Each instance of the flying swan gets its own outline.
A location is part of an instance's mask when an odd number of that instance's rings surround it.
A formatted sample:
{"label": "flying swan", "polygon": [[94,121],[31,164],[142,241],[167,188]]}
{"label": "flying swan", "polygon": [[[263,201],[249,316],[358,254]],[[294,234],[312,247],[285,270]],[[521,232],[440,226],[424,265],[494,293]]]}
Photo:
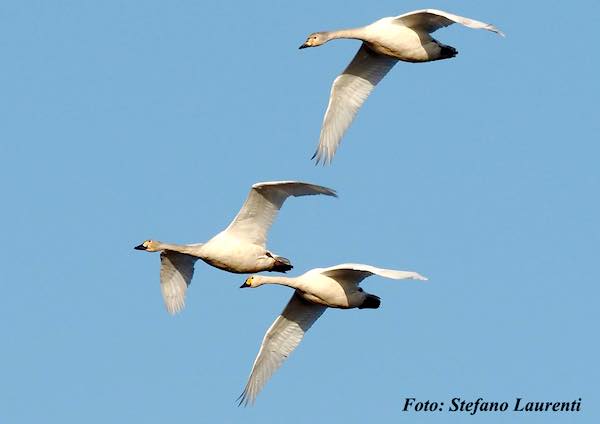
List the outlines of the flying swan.
{"label": "flying swan", "polygon": [[457,55],[457,50],[450,46],[445,45],[432,38],[430,34],[443,27],[458,23],[471,28],[488,30],[504,36],[502,32],[492,25],[439,10],[431,9],[422,9],[394,17],[387,17],[363,27],[327,32],[318,32],[310,34],[300,49],[319,46],[333,39],[360,39],[363,43],[348,67],[333,82],[329,101],[321,128],[319,145],[312,159],[316,158],[316,163],[330,164],[344,134],[350,125],[356,113],[373,89],[399,60],[407,62],[426,62],[451,58]]}
{"label": "flying swan", "polygon": [[347,263],[327,268],[315,268],[295,278],[281,276],[273,277],[254,275],[247,278],[242,286],[254,288],[266,284],[276,284],[283,285],[296,289],[286,307],[266,332],[254,363],[246,386],[239,398],[239,405],[253,404],[258,394],[272,375],[300,343],[304,335],[328,307],[345,309],[356,308],[362,309],[367,308],[377,309],[380,305],[380,297],[367,293],[359,286],[360,282],[371,275],[377,275],[392,279],[406,279],[427,280],[423,276],[415,272],[384,269],[368,265]]}
{"label": "flying swan", "polygon": [[285,272],[293,268],[291,262],[287,259],[271,252],[266,247],[267,233],[284,202],[289,196],[324,195],[338,197],[334,190],[322,186],[296,181],[259,182],[253,185],[243,206],[229,226],[205,243],[183,245],[163,243],[159,241],[147,240],[134,248],[151,252],[161,251],[160,287],[166,308],[169,313],[175,314],[184,308],[185,294],[193,276],[195,262],[199,259],[217,268],[234,273],[254,273],[264,271]]}

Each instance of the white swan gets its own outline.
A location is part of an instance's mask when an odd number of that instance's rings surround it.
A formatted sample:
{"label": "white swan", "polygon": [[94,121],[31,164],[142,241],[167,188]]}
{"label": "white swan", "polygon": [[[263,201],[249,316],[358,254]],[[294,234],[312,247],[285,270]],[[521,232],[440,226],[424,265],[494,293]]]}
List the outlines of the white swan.
{"label": "white swan", "polygon": [[257,395],[272,375],[299,344],[306,332],[323,313],[327,307],[347,309],[354,308],[378,308],[380,304],[380,297],[365,292],[359,286],[360,282],[372,274],[393,279],[409,279],[426,280],[426,278],[415,272],[383,269],[367,265],[347,263],[327,268],[313,269],[295,278],[290,278],[282,276],[272,277],[256,275],[248,277],[241,287],[258,287],[264,284],[278,284],[287,286],[295,289],[293,296],[282,312],[266,332],[245,388],[239,399],[239,404],[253,404]]}
{"label": "white swan", "polygon": [[264,271],[272,271],[285,272],[293,268],[288,259],[277,255],[266,249],[267,233],[278,211],[289,196],[300,196],[320,194],[337,197],[335,190],[312,184],[294,181],[277,181],[258,183],[253,185],[243,206],[229,226],[205,243],[182,245],[163,243],[159,241],[147,240],[134,248],[151,252],[160,251],[161,266],[160,275],[161,290],[168,313],[175,314],[184,307],[185,294],[193,275],[195,262],[200,259],[213,266],[234,273],[252,273]]}
{"label": "white swan", "polygon": [[411,12],[395,17],[386,17],[364,27],[328,32],[311,33],[300,49],[319,46],[333,39],[344,38],[357,39],[364,42],[346,69],[335,79],[331,89],[330,98],[321,128],[319,145],[312,159],[316,158],[316,163],[330,164],[345,132],[350,125],[355,115],[372,90],[399,60],[409,62],[425,62],[450,58],[456,56],[457,52],[455,48],[445,45],[432,38],[430,34],[441,28],[456,23],[475,29],[484,29],[505,35],[492,25],[435,9],[425,9]]}

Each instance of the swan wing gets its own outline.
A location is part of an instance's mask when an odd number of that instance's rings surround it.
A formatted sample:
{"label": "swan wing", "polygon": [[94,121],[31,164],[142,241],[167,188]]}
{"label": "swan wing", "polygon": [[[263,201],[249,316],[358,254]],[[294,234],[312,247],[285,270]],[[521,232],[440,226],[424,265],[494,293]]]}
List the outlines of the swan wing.
{"label": "swan wing", "polygon": [[291,196],[322,195],[337,196],[335,191],[326,187],[298,181],[277,181],[259,183],[253,185],[243,206],[225,232],[257,245],[266,246],[267,234],[279,210],[287,198]]}
{"label": "swan wing", "polygon": [[160,282],[161,290],[165,305],[168,312],[173,315],[181,311],[185,305],[185,296],[187,288],[190,284],[194,271],[194,264],[198,258],[189,255],[167,250],[160,253],[161,262],[160,275]]}
{"label": "swan wing", "polygon": [[322,162],[326,165],[330,163],[339,145],[344,134],[352,122],[357,112],[374,88],[396,63],[396,59],[378,54],[373,51],[363,43],[353,59],[345,70],[334,80],[331,90],[329,101],[324,117],[320,134],[320,140],[317,149],[312,158],[316,159],[316,163]]}
{"label": "swan wing", "polygon": [[415,272],[385,269],[363,264],[358,264],[346,263],[327,268],[321,270],[320,273],[339,281],[344,281],[358,285],[364,279],[372,275],[377,275],[392,279],[406,279],[427,280],[427,278]]}
{"label": "swan wing", "polygon": [[254,362],[246,387],[238,399],[240,405],[253,404],[258,394],[273,374],[300,343],[304,335],[325,310],[325,306],[314,304],[305,300],[295,292],[291,299],[283,311],[266,332],[257,356]]}
{"label": "swan wing", "polygon": [[453,14],[439,10],[433,9],[424,9],[406,13],[393,18],[406,26],[411,28],[425,31],[428,33],[432,33],[441,28],[446,27],[454,23],[458,23],[470,28],[477,29],[483,29],[497,33],[502,36],[504,35],[500,30],[493,25],[472,19]]}

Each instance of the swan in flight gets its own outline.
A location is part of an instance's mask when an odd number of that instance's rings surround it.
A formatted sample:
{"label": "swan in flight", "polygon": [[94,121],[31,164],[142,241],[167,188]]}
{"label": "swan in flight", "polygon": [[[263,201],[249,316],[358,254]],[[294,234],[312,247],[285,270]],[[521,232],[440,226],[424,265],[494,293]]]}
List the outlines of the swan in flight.
{"label": "swan in flight", "polygon": [[255,360],[246,386],[239,399],[239,405],[253,404],[257,395],[272,375],[299,344],[307,331],[328,307],[345,309],[356,308],[363,309],[368,308],[375,309],[380,306],[380,298],[363,290],[359,285],[361,281],[373,274],[392,279],[405,279],[428,280],[416,272],[383,269],[368,265],[347,263],[327,268],[315,268],[295,278],[281,276],[273,277],[254,275],[247,278],[242,286],[254,288],[266,284],[278,284],[296,289],[288,304],[267,331]]}
{"label": "swan in flight", "polygon": [[194,272],[194,265],[198,258],[215,267],[234,273],[252,273],[264,271],[285,272],[293,268],[290,261],[269,251],[266,247],[267,233],[284,202],[289,196],[324,195],[338,197],[334,190],[322,186],[296,181],[276,181],[258,183],[253,185],[243,206],[229,226],[205,243],[183,245],[163,243],[159,241],[147,240],[134,248],[151,252],[161,251],[160,285],[166,308],[172,315],[183,309],[186,290],[190,283]]}
{"label": "swan in flight", "polygon": [[415,62],[426,62],[451,58],[457,55],[457,50],[432,38],[430,34],[443,27],[458,23],[470,28],[488,30],[504,36],[504,34],[493,25],[434,9],[424,9],[407,13],[399,16],[383,18],[373,23],[363,27],[327,32],[318,32],[310,34],[300,49],[319,46],[333,39],[345,38],[362,40],[362,45],[346,69],[333,82],[329,101],[321,128],[319,145],[312,159],[316,159],[316,163],[330,164],[343,136],[358,110],[374,88],[398,61]]}

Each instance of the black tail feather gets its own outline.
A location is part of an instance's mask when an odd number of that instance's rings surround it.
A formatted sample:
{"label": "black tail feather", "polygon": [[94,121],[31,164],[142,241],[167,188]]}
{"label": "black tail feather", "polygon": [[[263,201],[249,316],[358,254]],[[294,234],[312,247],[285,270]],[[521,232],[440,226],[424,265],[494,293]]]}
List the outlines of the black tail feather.
{"label": "black tail feather", "polygon": [[458,51],[453,47],[439,43],[439,45],[441,49],[440,55],[440,59],[444,59],[451,58],[455,57],[458,53]]}
{"label": "black tail feather", "polygon": [[357,308],[362,309],[378,309],[381,303],[380,297],[371,294],[367,294],[365,299],[362,304]]}
{"label": "black tail feather", "polygon": [[292,269],[294,267],[293,266],[290,261],[286,258],[278,256],[273,257],[274,260],[275,258],[275,262],[272,269],[270,271],[278,272],[282,272],[284,273]]}

